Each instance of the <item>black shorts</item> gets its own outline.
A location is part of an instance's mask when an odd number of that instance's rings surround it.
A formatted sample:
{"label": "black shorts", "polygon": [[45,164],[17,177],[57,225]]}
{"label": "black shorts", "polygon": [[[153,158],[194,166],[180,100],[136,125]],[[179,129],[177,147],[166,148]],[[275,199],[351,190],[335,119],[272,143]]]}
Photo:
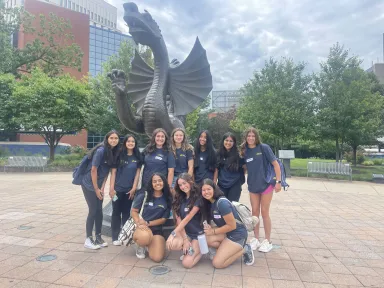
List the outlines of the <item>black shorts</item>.
{"label": "black shorts", "polygon": [[162,236],[163,237],[164,237],[162,229],[157,228],[153,229],[152,227],[148,227],[151,229],[153,236],[158,235]]}

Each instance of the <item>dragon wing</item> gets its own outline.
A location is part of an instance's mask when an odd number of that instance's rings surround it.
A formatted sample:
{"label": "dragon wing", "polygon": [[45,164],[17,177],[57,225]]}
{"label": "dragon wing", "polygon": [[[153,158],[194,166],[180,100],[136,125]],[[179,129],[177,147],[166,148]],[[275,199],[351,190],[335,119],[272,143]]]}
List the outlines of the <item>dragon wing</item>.
{"label": "dragon wing", "polygon": [[139,54],[137,50],[135,50],[135,55],[133,60],[131,63],[131,70],[129,74],[129,77],[127,89],[128,96],[131,100],[137,110],[137,115],[142,115],[142,111],[145,99],[146,96],[152,84],[154,75],[154,71],[142,58]]}
{"label": "dragon wing", "polygon": [[206,51],[202,46],[198,38],[197,37],[194,46],[190,53],[184,62],[175,68],[170,68],[169,75],[169,89],[168,91],[172,99],[174,106],[174,115],[176,116],[185,115],[197,108],[205,99],[212,89],[212,76],[210,70],[210,66],[207,58]]}

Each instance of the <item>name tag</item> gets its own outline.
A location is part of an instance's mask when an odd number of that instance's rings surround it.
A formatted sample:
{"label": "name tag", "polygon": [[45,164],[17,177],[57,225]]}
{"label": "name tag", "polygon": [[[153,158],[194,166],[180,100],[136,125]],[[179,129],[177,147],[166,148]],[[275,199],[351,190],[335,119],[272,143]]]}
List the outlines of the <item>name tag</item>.
{"label": "name tag", "polygon": [[200,160],[203,161],[205,159],[202,157],[200,157]]}
{"label": "name tag", "polygon": [[189,208],[187,207],[183,210],[186,212],[190,211],[189,210]]}
{"label": "name tag", "polygon": [[158,160],[163,160],[163,158],[158,156],[156,156],[155,159]]}
{"label": "name tag", "polygon": [[221,215],[216,215],[215,213],[214,218],[217,219],[221,219]]}
{"label": "name tag", "polygon": [[250,158],[246,159],[246,161],[247,163],[253,161],[253,158]]}
{"label": "name tag", "polygon": [[153,202],[148,202],[149,207],[150,206],[153,206]]}

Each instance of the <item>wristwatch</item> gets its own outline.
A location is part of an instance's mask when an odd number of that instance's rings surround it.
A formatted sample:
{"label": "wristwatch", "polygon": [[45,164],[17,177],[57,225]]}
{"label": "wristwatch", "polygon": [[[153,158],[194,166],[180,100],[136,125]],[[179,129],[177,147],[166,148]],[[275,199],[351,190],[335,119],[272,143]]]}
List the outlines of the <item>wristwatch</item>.
{"label": "wristwatch", "polygon": [[173,237],[176,237],[176,232],[174,231],[172,231],[171,234]]}
{"label": "wristwatch", "polygon": [[276,180],[276,183],[281,183],[281,180]]}

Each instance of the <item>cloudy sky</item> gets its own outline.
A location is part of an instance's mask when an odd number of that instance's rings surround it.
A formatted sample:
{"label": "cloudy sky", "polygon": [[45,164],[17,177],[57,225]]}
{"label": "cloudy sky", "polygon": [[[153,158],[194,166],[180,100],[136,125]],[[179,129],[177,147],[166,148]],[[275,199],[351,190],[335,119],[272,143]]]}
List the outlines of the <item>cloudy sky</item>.
{"label": "cloudy sky", "polygon": [[[364,60],[362,68],[368,69],[373,62],[383,61],[384,5],[384,0],[225,0],[135,0],[141,12],[145,9],[149,11],[161,29],[168,48],[170,59],[177,58],[181,62],[185,59],[193,46],[196,36],[200,38],[201,43],[207,52],[214,81],[214,90],[228,90],[240,88],[246,81],[252,77],[253,72],[263,67],[265,60],[274,57],[278,59],[283,56],[291,57],[296,61],[303,61],[307,63],[307,73],[319,71],[319,62],[325,60],[332,45],[339,42],[349,49],[351,54],[358,55]],[[123,9],[122,4],[128,1],[116,0],[107,0],[118,9],[119,29],[129,32],[123,20]]]}

